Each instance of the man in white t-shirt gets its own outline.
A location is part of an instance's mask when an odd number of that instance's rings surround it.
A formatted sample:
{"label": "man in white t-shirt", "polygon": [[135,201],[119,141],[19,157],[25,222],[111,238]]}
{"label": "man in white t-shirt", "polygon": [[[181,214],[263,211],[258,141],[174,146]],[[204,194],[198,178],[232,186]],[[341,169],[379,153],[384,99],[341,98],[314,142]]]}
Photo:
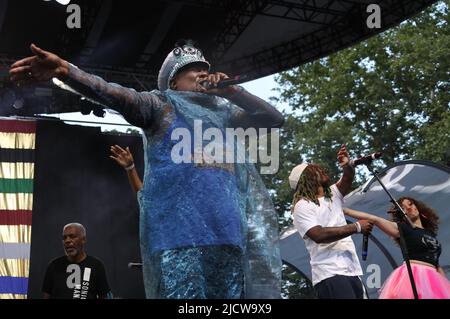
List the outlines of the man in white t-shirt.
{"label": "man in white t-shirt", "polygon": [[360,278],[362,271],[358,258],[355,251],[355,247],[350,235],[357,233],[370,234],[373,226],[370,222],[363,220],[347,225],[342,208],[344,196],[350,192],[354,174],[354,168],[351,164],[345,145],[342,145],[338,153],[338,161],[343,170],[343,175],[337,183],[331,185],[329,177],[319,165],[304,163],[296,166],[292,171],[289,177],[290,186],[295,192],[293,202],[293,210],[294,224],[304,241],[311,258],[312,277],[313,286],[319,298],[332,299],[343,299],[364,298],[364,288]]}

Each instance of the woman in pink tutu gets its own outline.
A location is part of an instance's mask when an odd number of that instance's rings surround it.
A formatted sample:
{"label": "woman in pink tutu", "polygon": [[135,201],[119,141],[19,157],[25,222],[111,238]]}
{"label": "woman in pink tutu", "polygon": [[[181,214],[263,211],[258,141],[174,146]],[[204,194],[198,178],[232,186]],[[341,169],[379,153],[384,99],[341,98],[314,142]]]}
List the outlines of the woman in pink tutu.
{"label": "woman in pink tutu", "polygon": [[[399,204],[416,227],[413,229],[409,224],[402,222],[398,224],[380,217],[346,208],[344,208],[344,213],[349,216],[359,219],[366,219],[372,222],[384,232],[393,238],[398,242],[400,236],[399,227],[401,227],[408,251],[414,278],[419,299],[450,299],[450,283],[447,279],[443,270],[439,265],[439,257],[441,253],[441,245],[436,239],[439,218],[433,210],[422,202],[410,197],[401,197],[398,201]],[[401,266],[394,270],[392,274],[387,278],[380,291],[379,299],[410,299],[414,298],[406,265],[404,262]],[[389,212],[394,219],[395,208],[392,208]]]}

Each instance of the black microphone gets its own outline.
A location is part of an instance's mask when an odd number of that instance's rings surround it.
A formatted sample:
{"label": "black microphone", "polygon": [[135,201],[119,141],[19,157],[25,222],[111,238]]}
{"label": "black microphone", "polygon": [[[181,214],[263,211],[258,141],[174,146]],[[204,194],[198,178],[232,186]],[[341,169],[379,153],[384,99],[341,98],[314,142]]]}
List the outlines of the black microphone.
{"label": "black microphone", "polygon": [[211,83],[207,80],[200,82],[200,85],[207,89],[207,90],[217,88],[224,88],[233,85],[239,84],[245,82],[247,75],[239,75],[232,78],[225,79],[218,82],[216,87]]}
{"label": "black microphone", "polygon": [[364,156],[350,161],[350,165],[354,167],[361,165],[366,165],[370,164],[373,160],[380,158],[382,155],[382,153],[380,152],[376,152],[366,156]]}
{"label": "black microphone", "polygon": [[363,237],[362,248],[362,260],[365,261],[367,257],[368,253],[368,239],[369,235],[365,235],[364,233]]}

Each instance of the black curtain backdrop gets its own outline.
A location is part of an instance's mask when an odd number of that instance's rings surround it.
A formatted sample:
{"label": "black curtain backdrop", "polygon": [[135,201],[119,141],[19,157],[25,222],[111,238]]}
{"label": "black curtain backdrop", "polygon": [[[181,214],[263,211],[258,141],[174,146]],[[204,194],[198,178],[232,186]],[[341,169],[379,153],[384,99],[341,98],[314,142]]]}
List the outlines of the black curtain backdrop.
{"label": "black curtain backdrop", "polygon": [[135,194],[129,185],[125,171],[110,158],[110,145],[117,144],[123,147],[129,146],[134,157],[139,175],[143,176],[143,150],[141,137],[135,136],[102,134],[99,128],[70,125],[57,121],[38,120],[36,136],[33,212],[32,213],[32,237],[28,298],[42,298],[41,288],[46,267],[51,260],[64,254],[62,242],[62,230],[64,225],[71,222],[83,223],[87,231],[86,253],[102,260],[105,266],[109,283],[115,298],[145,298],[141,269],[128,268],[128,262],[140,262],[139,241],[139,210]]}

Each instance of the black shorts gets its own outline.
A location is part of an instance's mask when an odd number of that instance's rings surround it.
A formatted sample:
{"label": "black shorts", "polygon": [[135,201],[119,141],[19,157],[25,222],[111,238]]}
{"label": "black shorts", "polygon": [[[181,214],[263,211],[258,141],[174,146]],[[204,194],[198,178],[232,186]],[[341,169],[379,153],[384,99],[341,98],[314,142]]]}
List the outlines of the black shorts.
{"label": "black shorts", "polygon": [[363,299],[365,294],[364,293],[364,288],[362,283],[358,276],[350,276],[337,275],[323,280],[314,286],[316,292],[319,299]]}

